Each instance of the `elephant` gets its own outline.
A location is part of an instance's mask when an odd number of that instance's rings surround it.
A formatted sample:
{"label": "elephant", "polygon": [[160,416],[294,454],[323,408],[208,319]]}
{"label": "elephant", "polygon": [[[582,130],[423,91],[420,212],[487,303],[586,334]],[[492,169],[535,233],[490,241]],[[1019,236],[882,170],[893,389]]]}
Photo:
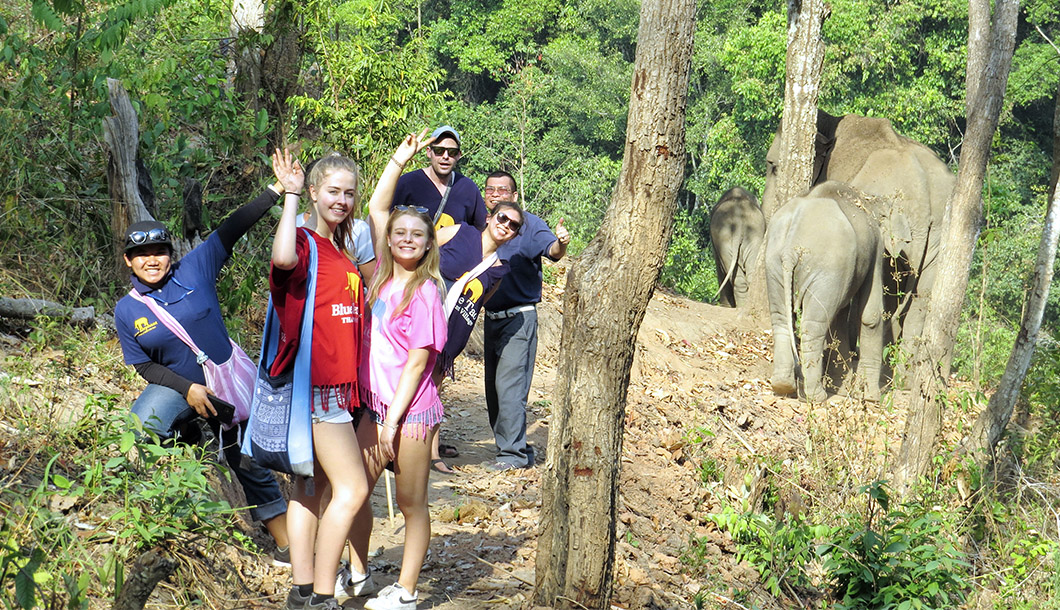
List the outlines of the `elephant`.
{"label": "elephant", "polygon": [[718,294],[720,304],[727,307],[736,307],[746,304],[750,284],[748,278],[759,252],[765,231],[764,215],[754,195],[741,187],[734,187],[723,194],[712,211],[710,218],[710,234],[719,285]]}
{"label": "elephant", "polygon": [[[766,283],[772,328],[774,367],[771,383],[775,393],[786,395],[797,394],[797,363],[801,362],[804,394],[809,401],[820,402],[827,397],[822,381],[826,340],[832,327],[848,333],[851,345],[856,345],[859,353],[858,372],[866,383],[866,398],[878,401],[883,347],[883,253],[886,240],[881,234],[891,230],[891,218],[877,213],[888,204],[838,182],[828,180],[779,208],[770,221],[765,236]],[[799,351],[797,355],[793,316],[801,309]],[[847,321],[839,318],[844,309],[849,313]]]}
{"label": "elephant", "polygon": [[[956,179],[946,164],[924,145],[896,133],[888,120],[854,115],[837,117],[819,110],[813,178],[814,185],[831,180],[839,181],[884,200],[892,216],[904,216],[904,233],[892,235],[886,253],[895,272],[887,275],[887,294],[901,297],[888,309],[892,316],[891,333],[894,339],[921,335],[936,274],[945,210]],[[775,192],[775,178],[782,127],[779,128],[767,156],[767,174],[763,200],[770,203]]]}

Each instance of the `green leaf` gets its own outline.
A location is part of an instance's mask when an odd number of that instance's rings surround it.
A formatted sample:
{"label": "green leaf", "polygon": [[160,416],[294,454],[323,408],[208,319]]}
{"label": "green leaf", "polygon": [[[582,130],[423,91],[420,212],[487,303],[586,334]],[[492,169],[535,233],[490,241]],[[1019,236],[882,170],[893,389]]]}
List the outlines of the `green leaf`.
{"label": "green leaf", "polygon": [[64,30],[64,25],[61,19],[50,4],[45,0],[34,0],[31,10],[32,15],[43,25],[49,29],[57,32]]}
{"label": "green leaf", "polygon": [[119,449],[121,453],[125,453],[129,451],[134,445],[136,440],[133,432],[127,431],[122,434],[120,441]]}

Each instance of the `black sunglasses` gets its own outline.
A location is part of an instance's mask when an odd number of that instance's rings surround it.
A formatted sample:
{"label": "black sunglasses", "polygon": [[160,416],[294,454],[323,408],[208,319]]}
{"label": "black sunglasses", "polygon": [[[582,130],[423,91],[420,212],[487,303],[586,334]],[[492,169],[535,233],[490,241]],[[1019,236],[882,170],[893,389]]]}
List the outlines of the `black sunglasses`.
{"label": "black sunglasses", "polygon": [[139,245],[146,243],[166,242],[170,241],[170,234],[164,229],[156,228],[148,231],[135,231],[128,234],[126,240],[126,244]]}
{"label": "black sunglasses", "polygon": [[429,215],[429,211],[428,208],[422,206],[396,205],[394,208],[395,211],[410,211],[425,215]]}
{"label": "black sunglasses", "polygon": [[498,212],[495,216],[497,224],[506,225],[514,232],[518,233],[521,228],[522,223],[510,217],[503,212]]}
{"label": "black sunglasses", "polygon": [[455,158],[461,154],[461,149],[458,147],[448,147],[431,145],[430,148],[433,153],[438,156],[444,156],[447,152],[451,158]]}

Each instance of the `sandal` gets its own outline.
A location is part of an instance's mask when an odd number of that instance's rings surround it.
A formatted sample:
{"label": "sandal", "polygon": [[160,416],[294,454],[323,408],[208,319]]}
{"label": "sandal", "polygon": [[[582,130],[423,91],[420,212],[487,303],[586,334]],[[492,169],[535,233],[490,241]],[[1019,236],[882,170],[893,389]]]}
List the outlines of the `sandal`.
{"label": "sandal", "polygon": [[459,457],[459,452],[455,446],[443,443],[439,443],[439,455],[443,458],[454,458]]}
{"label": "sandal", "polygon": [[456,471],[452,470],[441,458],[431,460],[431,469],[441,474],[447,475],[451,475],[456,474]]}

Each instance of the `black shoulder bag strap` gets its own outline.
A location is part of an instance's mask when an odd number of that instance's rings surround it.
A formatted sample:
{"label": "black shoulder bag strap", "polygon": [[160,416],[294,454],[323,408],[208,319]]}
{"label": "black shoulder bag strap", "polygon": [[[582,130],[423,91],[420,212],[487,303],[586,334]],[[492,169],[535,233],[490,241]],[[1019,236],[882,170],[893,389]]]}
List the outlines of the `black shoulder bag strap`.
{"label": "black shoulder bag strap", "polygon": [[450,173],[448,182],[444,193],[440,202],[439,206],[433,219],[434,223],[436,226],[446,206],[455,178],[455,170]]}

